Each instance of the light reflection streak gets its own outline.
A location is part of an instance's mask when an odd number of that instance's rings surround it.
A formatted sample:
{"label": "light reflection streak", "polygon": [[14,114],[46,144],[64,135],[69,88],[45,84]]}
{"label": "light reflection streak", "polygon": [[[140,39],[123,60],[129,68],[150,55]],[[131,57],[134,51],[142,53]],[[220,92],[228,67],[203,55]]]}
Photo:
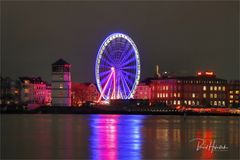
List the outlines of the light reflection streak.
{"label": "light reflection streak", "polygon": [[92,153],[92,159],[95,160],[101,159],[112,160],[127,158],[130,159],[141,159],[142,142],[141,127],[142,119],[145,117],[141,115],[132,116],[116,115],[94,115],[90,117],[90,125],[92,132],[90,139],[90,149]]}

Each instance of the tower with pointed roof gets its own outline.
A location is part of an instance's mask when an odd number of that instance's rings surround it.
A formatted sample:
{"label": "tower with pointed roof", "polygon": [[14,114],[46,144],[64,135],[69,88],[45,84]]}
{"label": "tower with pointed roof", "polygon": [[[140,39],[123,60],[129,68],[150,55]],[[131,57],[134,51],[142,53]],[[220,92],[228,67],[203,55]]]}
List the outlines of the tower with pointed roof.
{"label": "tower with pointed roof", "polygon": [[64,60],[63,59],[59,59],[59,60],[52,64],[52,105],[55,106],[71,106],[71,73],[70,71],[71,65]]}

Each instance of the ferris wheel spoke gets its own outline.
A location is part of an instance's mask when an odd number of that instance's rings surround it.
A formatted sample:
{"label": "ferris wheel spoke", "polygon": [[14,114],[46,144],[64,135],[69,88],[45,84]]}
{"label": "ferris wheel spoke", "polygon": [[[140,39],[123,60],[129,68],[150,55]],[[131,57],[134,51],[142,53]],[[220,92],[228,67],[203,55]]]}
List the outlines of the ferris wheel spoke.
{"label": "ferris wheel spoke", "polygon": [[110,64],[111,65],[115,64],[114,63],[111,58],[110,56],[111,56],[109,52],[107,51],[104,51],[108,53],[105,53],[104,59],[105,57],[106,59]]}
{"label": "ferris wheel spoke", "polygon": [[102,77],[106,76],[106,75],[111,73],[111,70],[107,70],[109,71],[106,71],[99,73],[100,77]]}
{"label": "ferris wheel spoke", "polygon": [[121,55],[119,59],[120,62],[118,63],[121,64],[122,62],[123,56],[125,56],[125,52],[127,52],[128,54],[128,52],[131,48],[132,47],[128,42],[127,44],[127,40],[124,47],[125,49],[122,53],[121,51]]}
{"label": "ferris wheel spoke", "polygon": [[[132,54],[133,50],[134,51],[132,47],[131,48],[128,52],[123,53],[124,55],[124,57],[120,60],[120,64],[127,60]],[[125,53],[126,53],[126,54],[125,55]]]}
{"label": "ferris wheel spoke", "polygon": [[100,66],[104,64],[102,63],[101,62],[101,61],[105,63],[105,64],[110,66],[111,68],[112,64],[109,60],[104,57],[103,57],[100,62]]}
{"label": "ferris wheel spoke", "polygon": [[133,58],[129,59],[125,62],[121,64],[121,67],[124,67],[130,64],[131,63],[136,61],[135,57],[131,57]]}
{"label": "ferris wheel spoke", "polygon": [[126,83],[126,79],[123,77],[122,76],[123,82],[124,82],[126,87],[128,91],[128,93],[131,93],[131,91],[127,82]]}
{"label": "ferris wheel spoke", "polygon": [[128,86],[125,85],[127,85],[124,80],[123,77],[122,73],[120,76],[120,77],[122,85],[121,84],[122,91],[123,89],[124,98],[126,98],[128,94],[127,95],[127,91],[126,91]]}
{"label": "ferris wheel spoke", "polygon": [[121,72],[127,76],[134,77],[135,79],[135,73],[130,72],[122,70]]}
{"label": "ferris wheel spoke", "polygon": [[112,74],[112,72],[110,72],[110,74],[105,76],[104,78],[100,78],[101,80],[101,84],[105,84],[105,83]]}
{"label": "ferris wheel spoke", "polygon": [[133,66],[125,66],[120,69],[124,70],[136,70],[136,66],[135,65]]}

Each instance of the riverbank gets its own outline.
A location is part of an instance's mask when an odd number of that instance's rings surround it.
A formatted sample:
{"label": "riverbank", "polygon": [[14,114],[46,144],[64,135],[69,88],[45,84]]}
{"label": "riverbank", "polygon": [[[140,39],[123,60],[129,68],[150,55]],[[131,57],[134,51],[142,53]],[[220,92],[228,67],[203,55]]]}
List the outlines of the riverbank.
{"label": "riverbank", "polygon": [[179,110],[173,109],[166,107],[60,107],[56,107],[42,106],[38,108],[33,110],[13,110],[15,109],[9,110],[1,110],[1,114],[121,114],[142,115],[178,115],[187,116],[185,115],[192,116],[190,115],[199,116],[240,116],[239,112],[233,112],[235,113],[229,112],[223,112],[225,113],[219,112],[205,112],[189,110]]}

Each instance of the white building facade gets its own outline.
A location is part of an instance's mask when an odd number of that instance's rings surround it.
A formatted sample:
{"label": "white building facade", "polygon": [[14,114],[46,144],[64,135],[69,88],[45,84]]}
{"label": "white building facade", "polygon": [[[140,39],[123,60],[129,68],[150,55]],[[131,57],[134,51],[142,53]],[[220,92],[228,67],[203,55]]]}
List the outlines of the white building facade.
{"label": "white building facade", "polygon": [[63,59],[59,59],[59,60],[52,64],[52,105],[55,106],[71,106],[71,73],[70,71],[71,65],[64,60]]}

